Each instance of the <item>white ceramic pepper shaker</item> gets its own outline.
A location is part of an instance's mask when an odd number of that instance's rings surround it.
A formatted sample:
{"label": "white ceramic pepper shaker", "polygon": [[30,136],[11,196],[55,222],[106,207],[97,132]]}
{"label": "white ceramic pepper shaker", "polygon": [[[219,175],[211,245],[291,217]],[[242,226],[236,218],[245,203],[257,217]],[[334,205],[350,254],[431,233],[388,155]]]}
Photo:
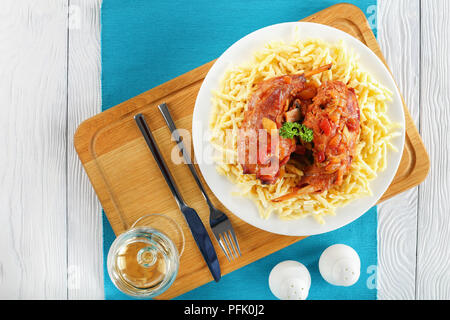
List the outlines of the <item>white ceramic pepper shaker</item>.
{"label": "white ceramic pepper shaker", "polygon": [[306,267],[298,261],[288,260],[279,263],[271,270],[269,277],[269,286],[272,293],[280,300],[305,300],[308,295],[311,282],[310,274]]}
{"label": "white ceramic pepper shaker", "polygon": [[332,285],[341,286],[350,286],[356,283],[359,278],[361,265],[360,259],[356,251],[350,246],[342,244],[335,244],[324,250],[319,259],[319,271],[323,278]]}

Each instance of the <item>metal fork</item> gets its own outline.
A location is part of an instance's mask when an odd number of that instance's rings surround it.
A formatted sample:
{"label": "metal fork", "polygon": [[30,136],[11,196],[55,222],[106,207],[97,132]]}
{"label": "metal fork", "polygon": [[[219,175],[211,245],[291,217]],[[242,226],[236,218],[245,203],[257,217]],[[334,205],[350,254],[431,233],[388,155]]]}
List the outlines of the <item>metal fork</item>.
{"label": "metal fork", "polygon": [[230,221],[227,216],[213,205],[202,184],[192,163],[188,152],[185,152],[185,147],[169,112],[167,105],[164,103],[158,106],[158,107],[164,118],[166,123],[170,130],[173,138],[181,152],[204,198],[207,203],[210,210],[210,225],[214,235],[224,253],[229,261],[242,255],[239,246],[235,233]]}

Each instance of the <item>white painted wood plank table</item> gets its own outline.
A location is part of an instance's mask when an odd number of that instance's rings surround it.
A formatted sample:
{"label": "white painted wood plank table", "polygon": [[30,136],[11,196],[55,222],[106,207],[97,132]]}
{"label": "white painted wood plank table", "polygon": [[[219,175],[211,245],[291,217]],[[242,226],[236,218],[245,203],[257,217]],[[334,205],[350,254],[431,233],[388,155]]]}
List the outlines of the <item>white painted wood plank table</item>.
{"label": "white painted wood plank table", "polygon": [[[81,166],[73,146],[73,135],[80,122],[101,111],[100,0],[1,0],[0,5],[0,96],[2,115],[0,119],[0,299],[103,299],[102,238],[101,207]],[[381,47],[423,139],[431,159],[431,169],[428,177],[422,184],[379,205],[378,299],[450,299],[450,166],[449,162],[450,120],[450,0],[378,0],[378,34]]]}

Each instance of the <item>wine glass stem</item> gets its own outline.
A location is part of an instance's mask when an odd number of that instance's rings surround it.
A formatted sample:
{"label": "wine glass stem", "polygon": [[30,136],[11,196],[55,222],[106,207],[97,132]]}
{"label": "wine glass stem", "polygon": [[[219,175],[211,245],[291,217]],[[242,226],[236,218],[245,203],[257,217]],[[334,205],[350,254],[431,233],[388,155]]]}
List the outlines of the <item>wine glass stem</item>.
{"label": "wine glass stem", "polygon": [[151,247],[146,247],[139,250],[139,251],[137,255],[137,260],[140,265],[144,267],[150,267],[154,265],[157,259],[155,249]]}

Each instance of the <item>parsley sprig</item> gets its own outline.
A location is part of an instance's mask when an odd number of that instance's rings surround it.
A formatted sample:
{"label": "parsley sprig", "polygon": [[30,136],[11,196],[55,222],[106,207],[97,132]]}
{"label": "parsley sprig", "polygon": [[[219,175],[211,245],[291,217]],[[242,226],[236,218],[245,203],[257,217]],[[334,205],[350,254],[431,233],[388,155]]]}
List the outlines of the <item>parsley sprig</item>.
{"label": "parsley sprig", "polygon": [[282,126],[279,131],[279,133],[283,138],[287,138],[291,139],[295,137],[295,136],[299,136],[302,141],[307,142],[311,142],[313,139],[313,130],[309,128],[308,128],[302,124],[295,122],[285,122]]}

